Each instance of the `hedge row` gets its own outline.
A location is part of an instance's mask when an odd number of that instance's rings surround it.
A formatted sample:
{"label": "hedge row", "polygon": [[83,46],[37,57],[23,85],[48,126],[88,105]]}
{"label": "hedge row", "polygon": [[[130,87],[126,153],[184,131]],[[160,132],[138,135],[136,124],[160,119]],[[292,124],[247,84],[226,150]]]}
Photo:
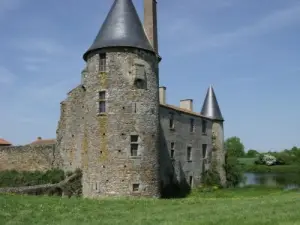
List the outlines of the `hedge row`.
{"label": "hedge row", "polygon": [[54,169],[45,172],[37,171],[33,172],[23,171],[10,170],[6,171],[0,171],[0,187],[15,187],[30,186],[46,184],[53,184],[58,183],[65,179],[66,175],[64,171],[58,169]]}

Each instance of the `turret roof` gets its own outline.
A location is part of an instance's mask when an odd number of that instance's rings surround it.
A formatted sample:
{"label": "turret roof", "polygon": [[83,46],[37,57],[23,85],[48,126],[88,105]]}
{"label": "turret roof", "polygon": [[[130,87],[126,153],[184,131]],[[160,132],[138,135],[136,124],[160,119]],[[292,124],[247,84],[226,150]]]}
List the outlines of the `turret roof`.
{"label": "turret roof", "polygon": [[211,85],[208,89],[206,96],[201,112],[202,115],[210,118],[216,120],[224,120],[220,109],[219,106],[214,90],[212,86]]}
{"label": "turret roof", "polygon": [[133,4],[132,0],[115,0],[97,36],[92,45],[83,56],[84,60],[86,60],[89,53],[95,50],[108,47],[133,47],[151,51],[154,52],[154,51],[147,37],[142,24],[140,20],[136,10]]}

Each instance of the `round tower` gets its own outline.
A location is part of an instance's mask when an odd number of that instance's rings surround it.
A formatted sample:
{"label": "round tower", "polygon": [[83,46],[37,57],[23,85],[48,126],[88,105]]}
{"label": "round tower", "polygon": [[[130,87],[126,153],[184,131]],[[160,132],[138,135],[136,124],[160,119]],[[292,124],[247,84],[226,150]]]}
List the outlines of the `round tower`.
{"label": "round tower", "polygon": [[82,82],[85,89],[85,102],[83,106],[85,112],[84,121],[84,136],[82,146],[83,192],[84,197],[98,197],[110,195],[121,196],[137,196],[160,197],[159,182],[158,145],[159,123],[159,102],[158,65],[159,59],[149,42],[135,8],[131,0],[115,0],[113,5],[100,30],[94,42],[83,57],[87,64]]}
{"label": "round tower", "polygon": [[204,103],[201,112],[202,115],[211,119],[212,121],[212,153],[211,166],[211,170],[215,170],[219,175],[221,185],[225,187],[226,185],[226,172],[224,167],[225,163],[225,157],[224,134],[224,129],[223,125],[224,121],[218,102],[214,91],[211,85],[208,89]]}

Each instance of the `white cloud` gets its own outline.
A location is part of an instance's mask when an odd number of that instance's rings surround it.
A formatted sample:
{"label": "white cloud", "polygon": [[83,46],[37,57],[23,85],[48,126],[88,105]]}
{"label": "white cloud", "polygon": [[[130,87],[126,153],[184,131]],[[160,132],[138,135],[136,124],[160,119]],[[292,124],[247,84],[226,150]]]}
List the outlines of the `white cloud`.
{"label": "white cloud", "polygon": [[197,52],[201,50],[209,49],[219,47],[224,47],[241,42],[245,42],[249,38],[264,35],[283,28],[290,25],[300,22],[300,4],[298,3],[286,8],[275,11],[265,16],[259,20],[250,25],[246,25],[242,27],[235,29],[237,30],[222,33],[212,34],[204,31],[199,24],[195,24],[193,19],[188,20],[188,19],[183,20],[173,21],[168,28],[162,31],[164,38],[168,38],[172,37],[173,40],[182,42],[183,37],[184,38],[186,45],[182,46],[182,49],[179,49],[178,53],[182,55],[182,52]]}
{"label": "white cloud", "polygon": [[0,17],[9,12],[10,11],[14,10],[20,7],[21,3],[21,1],[19,0],[0,0]]}
{"label": "white cloud", "polygon": [[30,72],[38,72],[40,69],[42,65],[47,64],[50,60],[46,58],[36,57],[25,57],[21,60],[25,63],[25,69]]}
{"label": "white cloud", "polygon": [[61,44],[56,41],[52,39],[46,38],[29,38],[31,39],[17,40],[14,42],[15,46],[20,49],[27,52],[34,53],[50,55],[60,54],[64,52],[64,48]]}
{"label": "white cloud", "polygon": [[31,64],[27,64],[26,66],[25,64],[25,69],[30,72],[38,72],[40,69],[41,68],[37,65]]}
{"label": "white cloud", "polygon": [[46,58],[36,57],[24,57],[23,60],[25,63],[31,63],[35,64],[46,63],[50,61]]}
{"label": "white cloud", "polygon": [[4,84],[5,85],[13,83],[15,81],[16,77],[12,72],[3,66],[0,65],[0,84]]}

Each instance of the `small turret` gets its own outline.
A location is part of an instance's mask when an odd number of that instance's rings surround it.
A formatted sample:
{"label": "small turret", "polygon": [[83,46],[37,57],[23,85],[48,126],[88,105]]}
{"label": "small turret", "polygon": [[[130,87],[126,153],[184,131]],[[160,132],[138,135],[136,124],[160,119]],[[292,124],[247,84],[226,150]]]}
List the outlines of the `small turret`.
{"label": "small turret", "polygon": [[203,105],[201,112],[202,115],[211,119],[212,121],[212,159],[210,169],[219,174],[220,182],[223,187],[227,186],[226,185],[226,172],[224,168],[225,162],[225,158],[224,135],[224,129],[223,125],[224,119],[221,112],[215,93],[211,85],[208,89]]}

